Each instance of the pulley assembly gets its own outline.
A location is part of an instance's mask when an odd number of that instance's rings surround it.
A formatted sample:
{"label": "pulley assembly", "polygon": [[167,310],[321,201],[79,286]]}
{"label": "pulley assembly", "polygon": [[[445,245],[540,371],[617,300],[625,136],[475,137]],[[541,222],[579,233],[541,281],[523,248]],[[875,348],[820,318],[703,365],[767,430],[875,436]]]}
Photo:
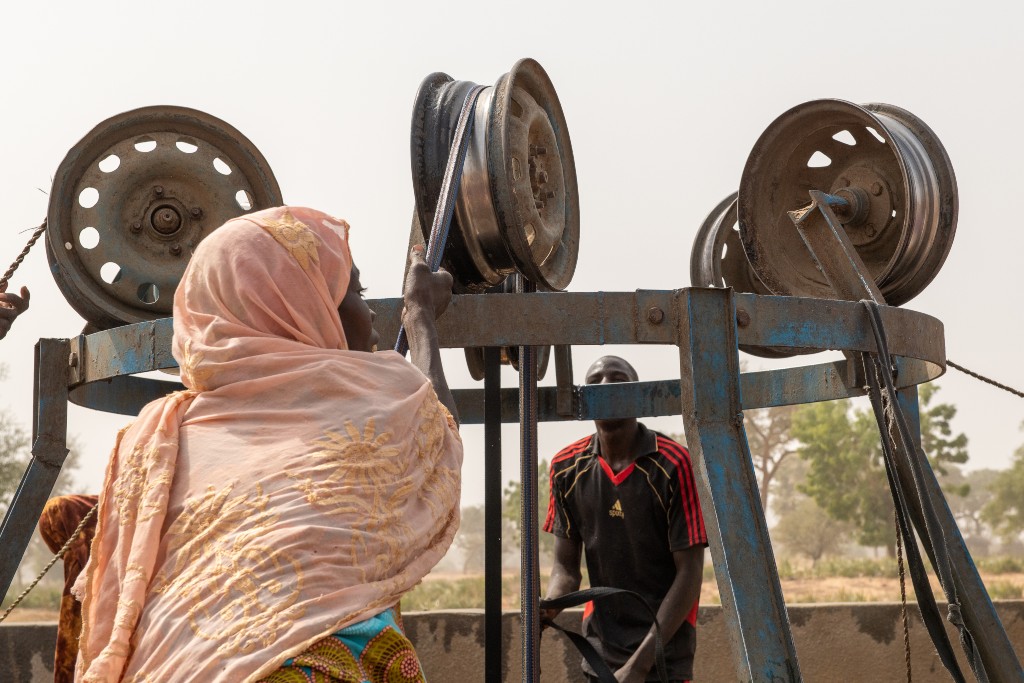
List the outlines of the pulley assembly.
{"label": "pulley assembly", "polygon": [[691,285],[706,287],[731,287],[740,293],[771,294],[752,270],[743,251],[737,220],[737,193],[733,192],[717,205],[705,219],[697,233],[691,253],[690,268]]}
{"label": "pulley assembly", "polygon": [[[484,349],[480,347],[466,347],[464,353],[468,369],[471,377],[478,382],[485,379],[485,368]],[[511,366],[514,370],[519,371],[519,346],[513,346],[500,347],[500,364]],[[540,380],[545,377],[552,353],[550,345],[537,348],[537,376]],[[486,294],[511,294],[516,292],[518,274],[513,274],[498,285],[488,290]]]}
{"label": "pulley assembly", "polygon": [[[744,252],[740,238],[737,215],[737,193],[733,192],[717,205],[705,219],[697,233],[691,253],[690,268],[691,285],[703,287],[732,287],[736,292],[764,295],[772,294],[752,270]],[[754,355],[769,358],[781,358],[803,353],[814,353],[810,350],[740,345],[741,350]]]}
{"label": "pulley assembly", "polygon": [[173,295],[193,249],[206,235],[234,216],[283,204],[278,184],[265,158],[244,135],[220,119],[196,110],[172,106],[154,106],[122,113],[99,124],[71,149],[57,170],[48,207],[47,254],[56,282],[67,300],[92,326],[99,329],[170,316]]}
{"label": "pulley assembly", "polygon": [[[504,281],[507,276],[518,271],[543,290],[562,290],[570,283],[577,261],[579,237],[579,198],[573,154],[565,118],[552,83],[538,62],[525,58],[480,94],[474,114],[474,124],[443,262],[455,279],[457,292],[481,292]],[[434,72],[423,81],[415,98],[411,140],[412,171],[418,223],[425,239],[429,234],[460,109],[474,83],[454,80],[446,74]]]}
{"label": "pulley assembly", "polygon": [[843,208],[836,212],[854,248],[889,305],[900,305],[914,298],[936,275],[948,254],[956,230],[957,194],[953,168],[939,139],[921,120],[905,110],[886,104],[858,105],[838,100],[817,100],[798,105],[775,120],[762,135],[750,154],[742,175],[738,200],[738,217],[742,244],[753,273],[772,294],[832,298],[833,291],[799,236],[788,213],[807,206],[811,189],[835,196]]}

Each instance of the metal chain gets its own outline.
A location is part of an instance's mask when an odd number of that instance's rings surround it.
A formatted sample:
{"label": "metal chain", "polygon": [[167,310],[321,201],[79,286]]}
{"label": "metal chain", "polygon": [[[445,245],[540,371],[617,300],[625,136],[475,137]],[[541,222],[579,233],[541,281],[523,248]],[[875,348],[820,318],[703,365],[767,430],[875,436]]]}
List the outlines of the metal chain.
{"label": "metal chain", "polygon": [[92,507],[80,522],[74,531],[59,550],[34,580],[14,601],[0,617],[1,624],[8,616],[36,586],[58,560],[62,558],[69,548],[73,541],[77,539],[82,530],[95,514],[99,504]]}
{"label": "metal chain", "polygon": [[911,651],[909,631],[909,625],[907,609],[907,600],[905,570],[901,532],[899,520],[899,512],[894,507],[894,513],[896,532],[896,544],[901,602],[901,613],[904,631],[905,656],[907,671],[907,683],[912,683]]}
{"label": "metal chain", "polygon": [[0,279],[0,292],[6,291],[6,287],[10,279],[14,273],[20,266],[36,242],[45,231],[47,226],[47,221],[45,218],[41,225],[36,228],[22,251]]}
{"label": "metal chain", "polygon": [[947,366],[951,367],[979,380],[1013,394],[1024,399],[1024,392],[1015,389],[972,371],[965,368],[955,363],[947,358],[946,362]]}

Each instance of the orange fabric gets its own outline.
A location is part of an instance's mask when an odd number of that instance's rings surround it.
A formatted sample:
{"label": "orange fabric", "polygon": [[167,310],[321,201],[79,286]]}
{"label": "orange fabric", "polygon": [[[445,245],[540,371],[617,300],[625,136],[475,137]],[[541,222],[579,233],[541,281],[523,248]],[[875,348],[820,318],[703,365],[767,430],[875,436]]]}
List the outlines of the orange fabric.
{"label": "orange fabric", "polygon": [[[63,559],[65,581],[60,608],[54,662],[54,683],[69,683],[73,680],[78,647],[78,641],[81,631],[81,604],[71,594],[70,589],[86,564],[89,556],[89,548],[95,533],[96,521],[94,516],[78,534],[77,538],[70,544]],[[39,521],[40,535],[52,553],[57,553],[75,530],[80,522],[98,502],[98,496],[78,495],[54,497],[47,502]]]}
{"label": "orange fabric", "polygon": [[83,592],[84,625],[77,673],[79,681],[178,681],[183,670],[194,680],[254,681],[324,637],[392,606],[444,556],[458,526],[462,447],[456,426],[423,375],[395,352],[367,353],[348,351],[337,308],[346,292],[351,268],[347,224],[310,209],[279,207],[230,221],[200,243],[175,294],[173,351],[187,390],[150,403],[116,441],[100,498],[99,524],[89,566],[75,589]]}

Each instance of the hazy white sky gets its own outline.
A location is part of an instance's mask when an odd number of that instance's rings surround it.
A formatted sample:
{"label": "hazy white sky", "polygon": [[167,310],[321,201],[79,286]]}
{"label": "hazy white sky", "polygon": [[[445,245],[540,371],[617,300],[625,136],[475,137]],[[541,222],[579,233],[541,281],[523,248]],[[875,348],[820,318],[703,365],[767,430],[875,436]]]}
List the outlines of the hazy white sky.
{"label": "hazy white sky", "polygon": [[[371,297],[398,296],[413,204],[409,160],[409,124],[413,94],[426,74],[443,70],[458,79],[491,84],[520,57],[536,57],[547,70],[558,91],[571,131],[580,187],[582,230],[579,264],[571,291],[685,288],[691,243],[703,217],[736,186],[754,140],[775,117],[799,102],[824,97],[896,104],[923,118],[943,140],[957,173],[960,192],[959,232],[945,267],[929,288],[908,306],[944,320],[949,358],[1012,385],[1024,388],[1024,368],[1017,363],[1022,316],[1017,306],[1024,235],[1014,227],[1024,145],[1019,120],[1024,104],[1020,73],[1024,52],[1019,30],[1024,11],[1019,3],[753,3],[488,3],[200,2],[107,2],[16,3],[3,8],[4,39],[0,44],[0,186],[4,203],[0,271],[13,259],[45,213],[51,177],[67,150],[99,121],[127,109],[156,104],[184,105],[213,113],[244,132],[268,158],[288,203],[315,206],[351,222],[353,251]],[[0,345],[0,361],[10,366],[10,378],[0,385],[0,402],[28,425],[32,414],[32,346],[39,337],[75,336],[83,326],[50,277],[41,244],[11,282],[32,287],[32,307]],[[942,398],[959,406],[955,427],[970,437],[972,467],[1005,467],[1024,435],[1017,430],[1024,413],[1020,400],[953,372],[939,380]],[[71,407],[70,430],[85,448],[79,478],[83,490],[97,490],[112,439],[126,419]],[[677,377],[679,361],[674,347],[614,349],[634,362],[644,380]],[[466,427],[465,504],[482,503],[482,427]],[[541,425],[542,457],[592,429],[590,424]],[[511,424],[505,431],[506,476],[518,477],[518,430]],[[444,356],[453,387],[472,386],[460,351]],[[576,348],[576,376],[608,349]],[[682,432],[680,418],[661,418],[648,423],[663,431]],[[751,369],[768,367],[761,359],[749,358]]]}

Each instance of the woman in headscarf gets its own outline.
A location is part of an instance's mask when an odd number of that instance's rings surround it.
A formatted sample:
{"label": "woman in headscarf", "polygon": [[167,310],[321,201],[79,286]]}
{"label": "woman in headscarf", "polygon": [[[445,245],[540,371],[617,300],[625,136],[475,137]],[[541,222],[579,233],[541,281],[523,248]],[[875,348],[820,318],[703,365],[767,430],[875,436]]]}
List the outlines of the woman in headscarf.
{"label": "woman in headscarf", "polygon": [[422,681],[417,658],[393,611],[403,594],[415,586],[446,552],[458,527],[461,449],[452,399],[441,369],[434,322],[451,297],[451,275],[430,272],[418,250],[410,255],[403,318],[409,336],[412,364],[394,352],[370,353],[378,339],[349,250],[347,223],[310,209],[278,207],[232,220],[206,238],[197,248],[175,294],[173,351],[186,389],[153,402],[118,436],[100,496],[97,528],[89,563],[75,587],[83,599],[83,625],[76,679],[83,681]]}

